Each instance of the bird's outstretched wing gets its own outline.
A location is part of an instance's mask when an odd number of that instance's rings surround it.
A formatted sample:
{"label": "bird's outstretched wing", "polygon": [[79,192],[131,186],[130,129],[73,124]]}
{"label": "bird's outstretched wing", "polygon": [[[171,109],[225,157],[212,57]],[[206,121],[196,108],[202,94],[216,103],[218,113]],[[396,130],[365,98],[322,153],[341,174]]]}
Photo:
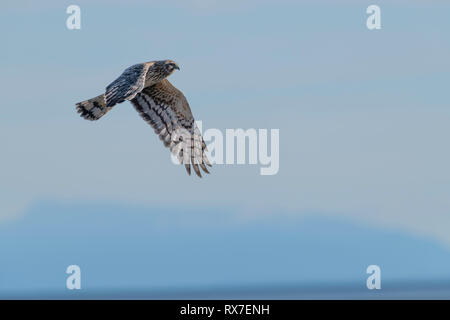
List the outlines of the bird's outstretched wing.
{"label": "bird's outstretched wing", "polygon": [[199,165],[205,173],[209,173],[205,165],[211,166],[205,153],[206,149],[206,145],[196,124],[188,103],[183,93],[173,86],[169,81],[165,79],[151,86],[147,87],[137,94],[131,101],[135,108],[145,121],[150,124],[163,142],[186,168],[189,175],[191,172],[191,164],[197,176],[201,177]]}
{"label": "bird's outstretched wing", "polygon": [[106,87],[105,98],[106,107],[109,108],[113,106],[126,100],[131,100],[144,88],[146,77],[147,72],[150,66],[150,63],[143,63],[139,64],[136,64],[128,68],[114,81]]}

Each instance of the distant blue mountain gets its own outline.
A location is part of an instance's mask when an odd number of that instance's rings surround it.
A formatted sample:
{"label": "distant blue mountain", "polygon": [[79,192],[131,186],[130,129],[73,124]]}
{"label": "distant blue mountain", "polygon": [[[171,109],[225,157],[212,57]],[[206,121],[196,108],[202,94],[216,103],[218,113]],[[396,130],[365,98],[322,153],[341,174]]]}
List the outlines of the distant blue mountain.
{"label": "distant blue mountain", "polygon": [[[342,288],[352,297],[358,297],[357,291],[367,297],[397,292],[400,283],[405,296],[410,294],[409,290],[422,290],[422,295],[433,294],[434,287],[440,289],[439,297],[450,297],[450,251],[432,240],[389,230],[369,227],[316,215],[297,217],[280,213],[258,219],[243,219],[234,208],[143,208],[107,205],[65,205],[42,204],[34,206],[21,220],[0,223],[0,297],[89,297],[160,297],[215,297],[282,297],[330,297]],[[382,272],[382,290],[376,293],[366,289],[366,267],[372,264],[380,265]],[[67,265],[80,265],[82,274],[82,290],[77,292],[65,289]]]}

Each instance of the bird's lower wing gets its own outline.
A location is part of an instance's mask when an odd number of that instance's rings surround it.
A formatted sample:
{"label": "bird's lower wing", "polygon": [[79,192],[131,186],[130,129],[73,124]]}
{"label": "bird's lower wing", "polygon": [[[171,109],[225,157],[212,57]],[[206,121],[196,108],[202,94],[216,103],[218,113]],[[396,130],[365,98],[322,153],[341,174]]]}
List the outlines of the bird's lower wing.
{"label": "bird's lower wing", "polygon": [[186,168],[189,175],[192,166],[196,174],[201,177],[199,166],[204,172],[209,173],[206,165],[211,166],[205,153],[206,149],[206,145],[192,115],[189,105],[184,95],[167,80],[165,80],[144,89],[139,93],[131,101],[135,108],[144,120],[150,124],[163,142]]}
{"label": "bird's lower wing", "polygon": [[137,93],[141,92],[144,87],[145,83],[146,75],[149,68],[149,63],[143,63],[134,65],[128,68],[114,81],[106,87],[105,95],[105,99],[106,107],[109,108],[113,106],[126,100],[131,100],[135,97]]}

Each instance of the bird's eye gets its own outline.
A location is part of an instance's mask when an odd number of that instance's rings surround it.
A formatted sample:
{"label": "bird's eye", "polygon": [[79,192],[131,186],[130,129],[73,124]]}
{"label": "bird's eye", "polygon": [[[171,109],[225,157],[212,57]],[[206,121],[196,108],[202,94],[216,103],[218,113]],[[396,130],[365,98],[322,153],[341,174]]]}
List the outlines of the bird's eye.
{"label": "bird's eye", "polygon": [[167,64],[166,65],[166,69],[170,72],[174,71],[175,69],[179,69],[177,65],[173,63],[169,63]]}

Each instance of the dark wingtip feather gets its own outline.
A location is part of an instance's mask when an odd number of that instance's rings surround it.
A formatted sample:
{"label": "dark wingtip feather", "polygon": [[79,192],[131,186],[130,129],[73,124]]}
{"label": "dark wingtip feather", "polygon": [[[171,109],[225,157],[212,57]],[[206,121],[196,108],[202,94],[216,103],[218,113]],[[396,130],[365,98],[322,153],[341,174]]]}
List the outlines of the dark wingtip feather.
{"label": "dark wingtip feather", "polygon": [[198,164],[194,164],[192,165],[194,169],[194,170],[198,177],[202,178],[202,177]]}
{"label": "dark wingtip feather", "polygon": [[205,173],[210,174],[210,173],[207,169],[204,163],[201,163],[200,166]]}
{"label": "dark wingtip feather", "polygon": [[185,164],[186,172],[187,170],[188,175],[191,175],[191,169],[190,164]]}
{"label": "dark wingtip feather", "polygon": [[203,154],[203,155],[202,159],[204,163],[210,167],[212,167],[212,165],[209,160],[207,156],[205,155],[207,154]]}

